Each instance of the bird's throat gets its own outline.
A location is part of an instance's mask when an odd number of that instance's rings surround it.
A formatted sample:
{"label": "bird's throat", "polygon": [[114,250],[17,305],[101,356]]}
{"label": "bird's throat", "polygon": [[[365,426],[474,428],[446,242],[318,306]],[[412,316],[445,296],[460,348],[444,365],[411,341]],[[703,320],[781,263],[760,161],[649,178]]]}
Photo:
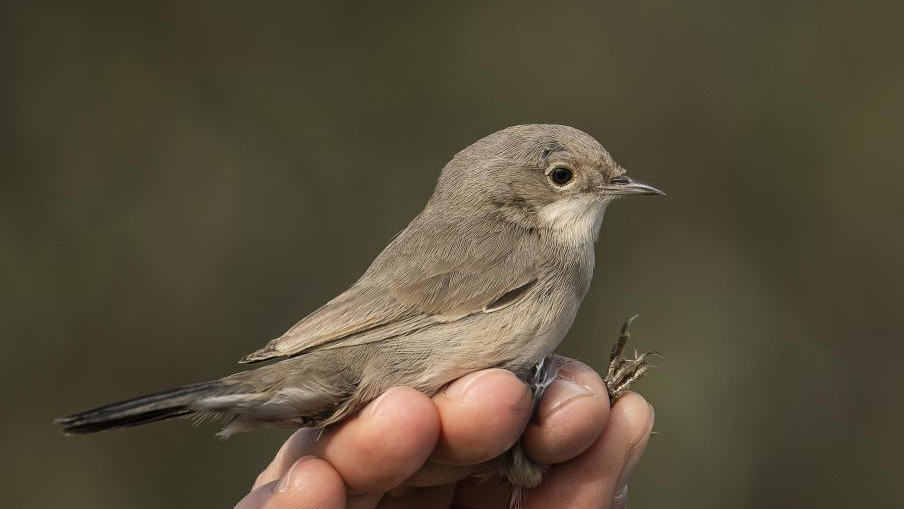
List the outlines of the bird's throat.
{"label": "bird's throat", "polygon": [[591,196],[581,196],[559,200],[549,204],[540,209],[538,215],[541,225],[546,229],[560,242],[570,245],[593,244],[597,239],[606,209],[612,198],[599,198]]}

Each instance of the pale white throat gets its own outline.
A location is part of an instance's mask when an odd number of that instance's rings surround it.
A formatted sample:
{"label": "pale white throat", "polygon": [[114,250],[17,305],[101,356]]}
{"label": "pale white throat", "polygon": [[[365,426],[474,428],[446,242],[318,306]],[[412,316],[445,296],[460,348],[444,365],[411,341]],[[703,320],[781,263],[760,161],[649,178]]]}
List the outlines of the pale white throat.
{"label": "pale white throat", "polygon": [[613,198],[609,197],[602,198],[594,196],[576,196],[553,202],[541,208],[538,215],[542,226],[553,232],[560,241],[566,244],[572,245],[593,244],[597,239],[606,209]]}

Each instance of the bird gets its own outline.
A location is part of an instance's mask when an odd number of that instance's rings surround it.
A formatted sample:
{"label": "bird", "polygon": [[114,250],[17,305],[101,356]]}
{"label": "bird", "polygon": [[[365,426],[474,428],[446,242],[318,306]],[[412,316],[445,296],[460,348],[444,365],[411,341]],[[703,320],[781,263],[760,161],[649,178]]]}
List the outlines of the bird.
{"label": "bird", "polygon": [[[88,410],[55,420],[66,434],[84,434],[181,417],[222,418],[226,423],[221,436],[265,427],[325,427],[346,419],[392,386],[410,386],[431,397],[450,382],[470,372],[493,367],[508,369],[531,385],[536,402],[556,374],[552,354],[568,332],[590,285],[595,263],[595,245],[607,207],[619,198],[631,195],[664,195],[659,189],[631,178],[594,137],[565,125],[531,124],[512,126],[490,134],[460,151],[444,166],[425,208],[393,239],[352,286],[296,323],[286,332],[238,362],[262,365],[215,380],[192,384]],[[621,357],[632,319],[625,323],[611,356],[605,380],[612,401],[649,369],[647,354]],[[491,468],[517,487],[534,487],[542,480],[543,467],[531,464],[517,446]]]}

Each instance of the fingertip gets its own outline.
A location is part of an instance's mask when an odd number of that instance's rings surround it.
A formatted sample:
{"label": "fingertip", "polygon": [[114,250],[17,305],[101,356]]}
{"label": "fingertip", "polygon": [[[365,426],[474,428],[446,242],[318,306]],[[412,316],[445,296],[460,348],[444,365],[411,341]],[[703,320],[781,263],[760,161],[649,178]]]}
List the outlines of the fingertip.
{"label": "fingertip", "polygon": [[619,493],[623,493],[626,500],[628,480],[640,459],[644,453],[650,438],[655,419],[654,407],[638,394],[630,392],[621,397],[612,411],[619,411],[619,420],[623,423],[625,442],[627,449],[624,462],[615,484],[616,488],[616,501],[618,501]]}
{"label": "fingertip", "polygon": [[613,430],[613,434],[627,443],[630,450],[648,440],[654,423],[655,413],[652,406],[639,394],[630,391],[621,396],[611,410],[611,420],[617,420],[618,426]]}
{"label": "fingertip", "polygon": [[319,430],[312,428],[301,428],[292,434],[282,445],[266,468],[257,476],[252,489],[255,489],[265,484],[269,483],[282,477],[288,470],[299,458],[308,454],[315,449],[316,437],[319,433]]}
{"label": "fingertip", "polygon": [[547,390],[538,410],[536,420],[528,425],[522,438],[522,442],[529,457],[537,463],[549,465],[566,461],[579,455],[590,447],[602,434],[609,417],[609,406],[607,394],[602,386],[593,388],[568,379],[557,379]]}
{"label": "fingertip", "polygon": [[318,458],[310,457],[303,457],[296,461],[278,483],[273,487],[274,495],[267,504],[267,509],[288,508],[298,509],[317,508],[340,508],[345,506],[345,483],[341,476],[328,462]]}
{"label": "fingertip", "polygon": [[557,378],[561,378],[577,380],[594,387],[598,386],[605,387],[603,380],[597,371],[588,365],[578,360],[560,356],[556,356],[555,360],[558,366]]}
{"label": "fingertip", "polygon": [[439,435],[440,422],[435,407],[430,399],[414,389],[406,387],[396,387],[388,391],[365,407],[359,415],[349,420],[330,432],[324,442],[322,456],[333,465],[354,493],[369,493],[385,491],[394,487],[418,470],[432,451]]}
{"label": "fingertip", "polygon": [[527,454],[536,462],[543,464],[551,464],[563,462],[578,456],[590,447],[601,436],[609,418],[609,402],[607,389],[601,377],[587,365],[578,361],[558,356],[556,360],[559,366],[557,378],[547,389],[538,406],[535,418],[528,426],[524,433],[523,442]]}
{"label": "fingertip", "polygon": [[304,457],[297,460],[289,469],[283,477],[260,486],[255,489],[239,502],[235,509],[290,509],[337,509],[345,507],[345,485],[343,479],[328,462],[314,457]]}
{"label": "fingertip", "polygon": [[441,421],[441,433],[431,459],[438,462],[453,465],[477,464],[502,454],[517,441],[530,417],[532,398],[529,388],[510,371],[494,368],[471,373],[455,381],[433,398]]}
{"label": "fingertip", "polygon": [[633,469],[639,461],[646,447],[653,422],[652,408],[638,393],[626,392],[610,410],[608,422],[600,437],[585,451],[577,457],[555,466],[544,478],[543,484],[529,493],[527,507],[612,507],[628,493],[625,487]]}

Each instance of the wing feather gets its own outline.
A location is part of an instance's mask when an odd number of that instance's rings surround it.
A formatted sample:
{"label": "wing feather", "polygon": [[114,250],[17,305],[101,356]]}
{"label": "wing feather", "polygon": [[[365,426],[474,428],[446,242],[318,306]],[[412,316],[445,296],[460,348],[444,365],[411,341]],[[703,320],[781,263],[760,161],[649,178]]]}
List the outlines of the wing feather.
{"label": "wing feather", "polygon": [[389,244],[355,285],[297,323],[284,334],[241,360],[246,363],[302,354],[317,349],[357,345],[399,336],[441,323],[446,323],[480,312],[493,312],[506,306],[491,306],[503,296],[508,296],[507,306],[522,297],[537,279],[537,271],[529,252],[530,235],[515,231],[516,226],[484,217],[455,221],[422,213]]}

